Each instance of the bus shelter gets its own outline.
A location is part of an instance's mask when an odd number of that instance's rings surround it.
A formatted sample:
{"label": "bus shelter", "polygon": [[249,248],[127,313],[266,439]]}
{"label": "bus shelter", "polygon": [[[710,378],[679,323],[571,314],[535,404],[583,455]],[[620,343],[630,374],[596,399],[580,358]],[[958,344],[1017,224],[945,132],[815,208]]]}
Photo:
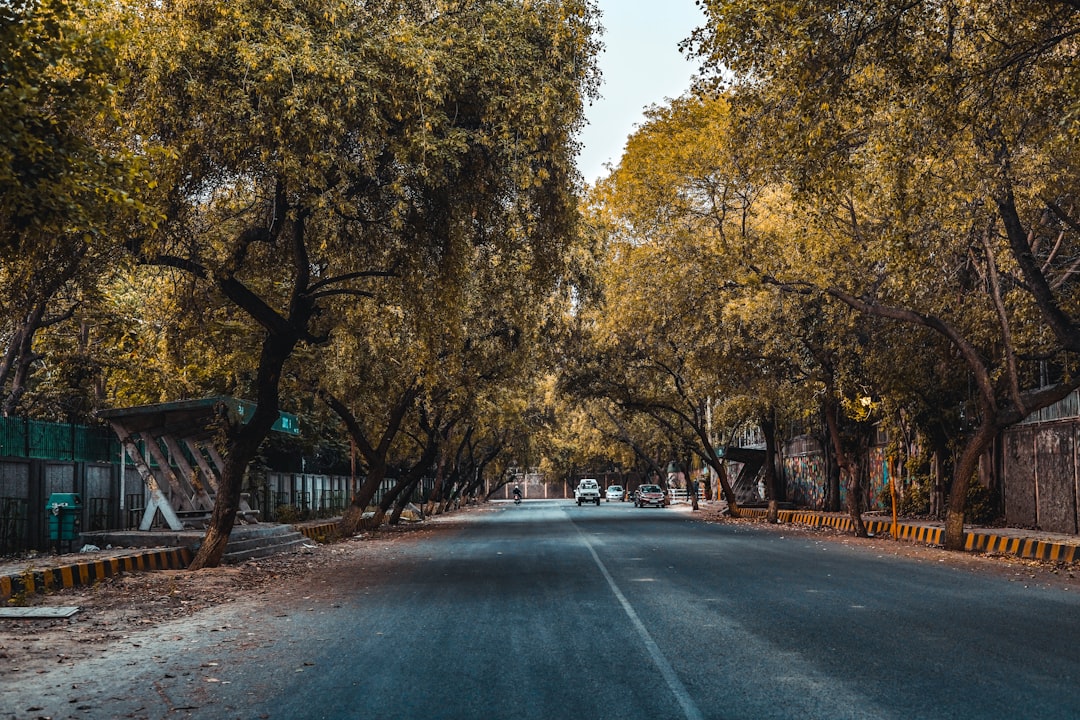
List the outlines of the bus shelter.
{"label": "bus shelter", "polygon": [[[193,523],[207,519],[212,511],[224,464],[223,459],[215,445],[216,421],[224,412],[230,419],[243,423],[251,418],[256,407],[254,403],[225,396],[205,398],[99,411],[97,415],[108,422],[122,444],[123,452],[136,468],[145,486],[146,503],[139,529],[145,532],[150,529],[158,512],[171,530],[178,531]],[[281,413],[273,431],[299,435],[296,415]],[[239,512],[240,517],[250,522],[257,522],[257,514],[242,496]]]}

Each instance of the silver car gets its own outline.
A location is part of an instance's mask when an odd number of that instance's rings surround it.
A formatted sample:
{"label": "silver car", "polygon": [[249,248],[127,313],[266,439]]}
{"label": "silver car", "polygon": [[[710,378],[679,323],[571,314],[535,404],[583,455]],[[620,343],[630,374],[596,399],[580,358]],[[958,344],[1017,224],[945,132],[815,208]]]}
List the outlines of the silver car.
{"label": "silver car", "polygon": [[622,502],[625,497],[625,492],[623,487],[618,485],[612,485],[607,488],[606,493],[606,501],[610,502],[613,500]]}

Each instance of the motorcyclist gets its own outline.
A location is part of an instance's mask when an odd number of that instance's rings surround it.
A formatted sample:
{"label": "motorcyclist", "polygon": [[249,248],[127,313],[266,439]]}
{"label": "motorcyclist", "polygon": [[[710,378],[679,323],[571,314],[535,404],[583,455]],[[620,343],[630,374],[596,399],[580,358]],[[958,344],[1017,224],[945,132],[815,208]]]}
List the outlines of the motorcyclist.
{"label": "motorcyclist", "polygon": [[522,496],[522,492],[519,486],[515,485],[514,490],[513,488],[513,493],[515,500],[520,500]]}

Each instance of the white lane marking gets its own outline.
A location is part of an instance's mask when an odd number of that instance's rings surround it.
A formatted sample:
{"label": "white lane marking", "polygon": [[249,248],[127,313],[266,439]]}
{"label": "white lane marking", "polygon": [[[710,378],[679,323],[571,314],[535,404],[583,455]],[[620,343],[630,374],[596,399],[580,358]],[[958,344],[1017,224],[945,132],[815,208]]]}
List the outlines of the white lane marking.
{"label": "white lane marking", "polygon": [[703,720],[703,715],[691,698],[687,690],[631,605],[598,555],[586,535],[577,528],[579,533],[596,564],[602,574],[641,638],[651,658],[681,707],[687,720]]}

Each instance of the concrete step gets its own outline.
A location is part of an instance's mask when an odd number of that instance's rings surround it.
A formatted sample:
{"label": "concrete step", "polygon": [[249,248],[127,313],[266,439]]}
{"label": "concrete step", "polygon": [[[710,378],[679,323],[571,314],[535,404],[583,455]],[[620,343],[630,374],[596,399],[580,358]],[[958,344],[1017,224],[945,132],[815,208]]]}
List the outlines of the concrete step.
{"label": "concrete step", "polygon": [[[292,526],[265,523],[246,525],[238,525],[233,528],[224,558],[225,562],[240,562],[253,557],[263,557],[281,552],[295,551],[309,541]],[[104,548],[108,546],[121,547],[154,547],[167,546],[188,548],[192,554],[197,551],[205,535],[204,531],[186,530],[181,532],[163,531],[109,531],[83,534],[83,541]]]}
{"label": "concrete step", "polygon": [[227,553],[244,551],[260,547],[278,545],[298,541],[304,541],[305,537],[298,531],[290,529],[289,530],[272,534],[265,534],[251,537],[241,538],[231,537],[226,549]]}
{"label": "concrete step", "polygon": [[242,551],[232,552],[228,550],[223,557],[223,563],[230,564],[234,564],[257,558],[265,557],[290,552],[294,552],[303,548],[307,540],[303,539],[293,541],[278,543],[271,545],[265,545]]}
{"label": "concrete step", "polygon": [[281,553],[296,551],[309,542],[305,536],[290,526],[262,524],[235,529],[223,557],[224,563],[236,563],[259,557],[265,557]]}
{"label": "concrete step", "polygon": [[279,537],[299,533],[293,525],[267,523],[234,526],[230,535],[230,545],[234,542]]}

